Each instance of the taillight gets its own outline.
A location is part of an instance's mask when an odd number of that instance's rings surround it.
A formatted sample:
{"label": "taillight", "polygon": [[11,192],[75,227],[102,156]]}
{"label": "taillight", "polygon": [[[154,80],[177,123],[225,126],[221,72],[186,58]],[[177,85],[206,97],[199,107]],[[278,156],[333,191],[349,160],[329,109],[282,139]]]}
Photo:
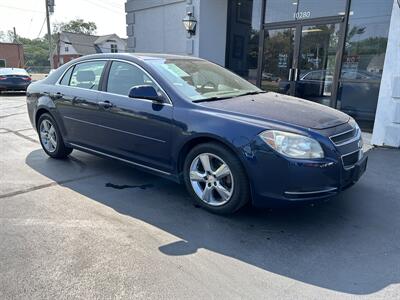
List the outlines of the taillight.
{"label": "taillight", "polygon": [[8,78],[1,76],[0,75],[0,80],[6,80]]}
{"label": "taillight", "polygon": [[31,77],[23,77],[22,79],[27,81],[31,81]]}

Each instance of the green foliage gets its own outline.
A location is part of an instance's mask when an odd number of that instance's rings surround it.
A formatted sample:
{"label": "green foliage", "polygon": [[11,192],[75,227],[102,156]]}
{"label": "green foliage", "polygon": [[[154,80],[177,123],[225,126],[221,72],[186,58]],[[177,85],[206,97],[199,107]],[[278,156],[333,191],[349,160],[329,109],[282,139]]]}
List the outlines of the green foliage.
{"label": "green foliage", "polygon": [[9,30],[7,32],[1,31],[0,32],[0,42],[9,43],[13,42],[15,37],[14,38],[14,34],[13,31]]}
{"label": "green foliage", "polygon": [[74,19],[76,20],[72,20],[67,23],[61,22],[62,23],[57,23],[53,25],[53,32],[56,33],[63,31],[86,34],[95,34],[97,29],[97,25],[93,22],[86,22],[82,19]]}
{"label": "green foliage", "polygon": [[18,41],[23,44],[24,51],[25,57],[25,66],[51,66],[48,59],[49,53],[49,48],[47,39],[41,38],[33,39],[18,37]]}

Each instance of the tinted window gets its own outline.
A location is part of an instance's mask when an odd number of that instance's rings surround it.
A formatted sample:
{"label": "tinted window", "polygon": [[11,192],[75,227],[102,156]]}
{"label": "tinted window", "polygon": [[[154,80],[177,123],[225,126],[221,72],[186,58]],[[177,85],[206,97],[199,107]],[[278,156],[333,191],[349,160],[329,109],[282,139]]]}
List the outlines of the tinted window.
{"label": "tinted window", "polygon": [[158,91],[158,86],[139,68],[131,64],[120,62],[113,62],[110,70],[107,87],[107,91],[111,93],[127,96],[129,95],[129,92],[132,87],[144,85],[149,85],[153,86]]}
{"label": "tinted window", "polygon": [[227,52],[227,67],[234,72],[255,84],[257,76],[257,68],[259,44],[259,37],[261,22],[261,12],[262,0],[236,0],[232,1],[229,1],[228,35]]}
{"label": "tinted window", "polygon": [[69,85],[70,80],[73,69],[73,67],[69,68],[67,72],[64,75],[60,83],[62,85]]}
{"label": "tinted window", "polygon": [[345,51],[343,57],[343,61],[339,88],[338,93],[338,108],[354,117],[364,130],[372,130],[373,126],[379,93],[381,76],[383,69],[388,38],[388,34],[392,8],[393,4],[392,0],[371,1],[359,0],[352,0],[350,9],[349,22]]}
{"label": "tinted window", "polygon": [[98,90],[99,85],[102,72],[106,63],[105,61],[94,61],[92,62],[87,62],[76,65],[73,71],[69,85],[73,87],[78,87],[88,89]]}
{"label": "tinted window", "polygon": [[389,26],[393,1],[390,0],[378,1],[353,0],[351,3],[351,9],[348,28],[346,46],[343,61],[342,72],[342,78],[349,78],[348,72],[352,71],[352,79],[365,79],[369,77],[373,80],[377,80],[377,76],[379,77],[383,70],[384,61],[388,37]]}

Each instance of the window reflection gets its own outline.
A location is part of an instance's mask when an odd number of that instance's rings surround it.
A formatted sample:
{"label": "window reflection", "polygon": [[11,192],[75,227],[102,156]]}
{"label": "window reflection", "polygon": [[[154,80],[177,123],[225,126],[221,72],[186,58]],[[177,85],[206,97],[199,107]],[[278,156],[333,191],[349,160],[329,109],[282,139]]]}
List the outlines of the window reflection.
{"label": "window reflection", "polygon": [[393,2],[390,0],[379,1],[367,0],[352,0],[348,29],[343,58],[342,68],[339,88],[337,108],[353,116],[361,125],[364,130],[372,130],[377,104],[379,93],[381,77],[383,70],[391,13]]}
{"label": "window reflection", "polygon": [[383,70],[384,61],[387,43],[392,4],[392,1],[353,0],[351,3],[351,11],[350,15],[342,69],[342,77],[349,78],[348,72],[353,70],[353,77],[348,79],[363,79],[364,76],[372,80],[380,80],[380,76]]}
{"label": "window reflection", "polygon": [[229,29],[227,53],[227,67],[239,75],[255,84],[257,77],[257,70],[259,43],[259,36],[261,20],[261,5],[262,0],[235,0],[229,2]]}

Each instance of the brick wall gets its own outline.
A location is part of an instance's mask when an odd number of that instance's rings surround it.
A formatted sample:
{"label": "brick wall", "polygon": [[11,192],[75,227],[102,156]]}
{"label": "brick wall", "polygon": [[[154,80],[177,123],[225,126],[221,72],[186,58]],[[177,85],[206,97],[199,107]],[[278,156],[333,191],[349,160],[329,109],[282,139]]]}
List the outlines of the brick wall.
{"label": "brick wall", "polygon": [[0,43],[0,60],[5,60],[5,66],[8,67],[23,68],[24,66],[24,52],[22,44],[10,43]]}
{"label": "brick wall", "polygon": [[59,62],[58,55],[54,55],[53,57],[54,67],[57,68],[62,65],[74,59],[81,57],[81,55],[77,54],[74,54],[70,55],[60,55],[60,64]]}

